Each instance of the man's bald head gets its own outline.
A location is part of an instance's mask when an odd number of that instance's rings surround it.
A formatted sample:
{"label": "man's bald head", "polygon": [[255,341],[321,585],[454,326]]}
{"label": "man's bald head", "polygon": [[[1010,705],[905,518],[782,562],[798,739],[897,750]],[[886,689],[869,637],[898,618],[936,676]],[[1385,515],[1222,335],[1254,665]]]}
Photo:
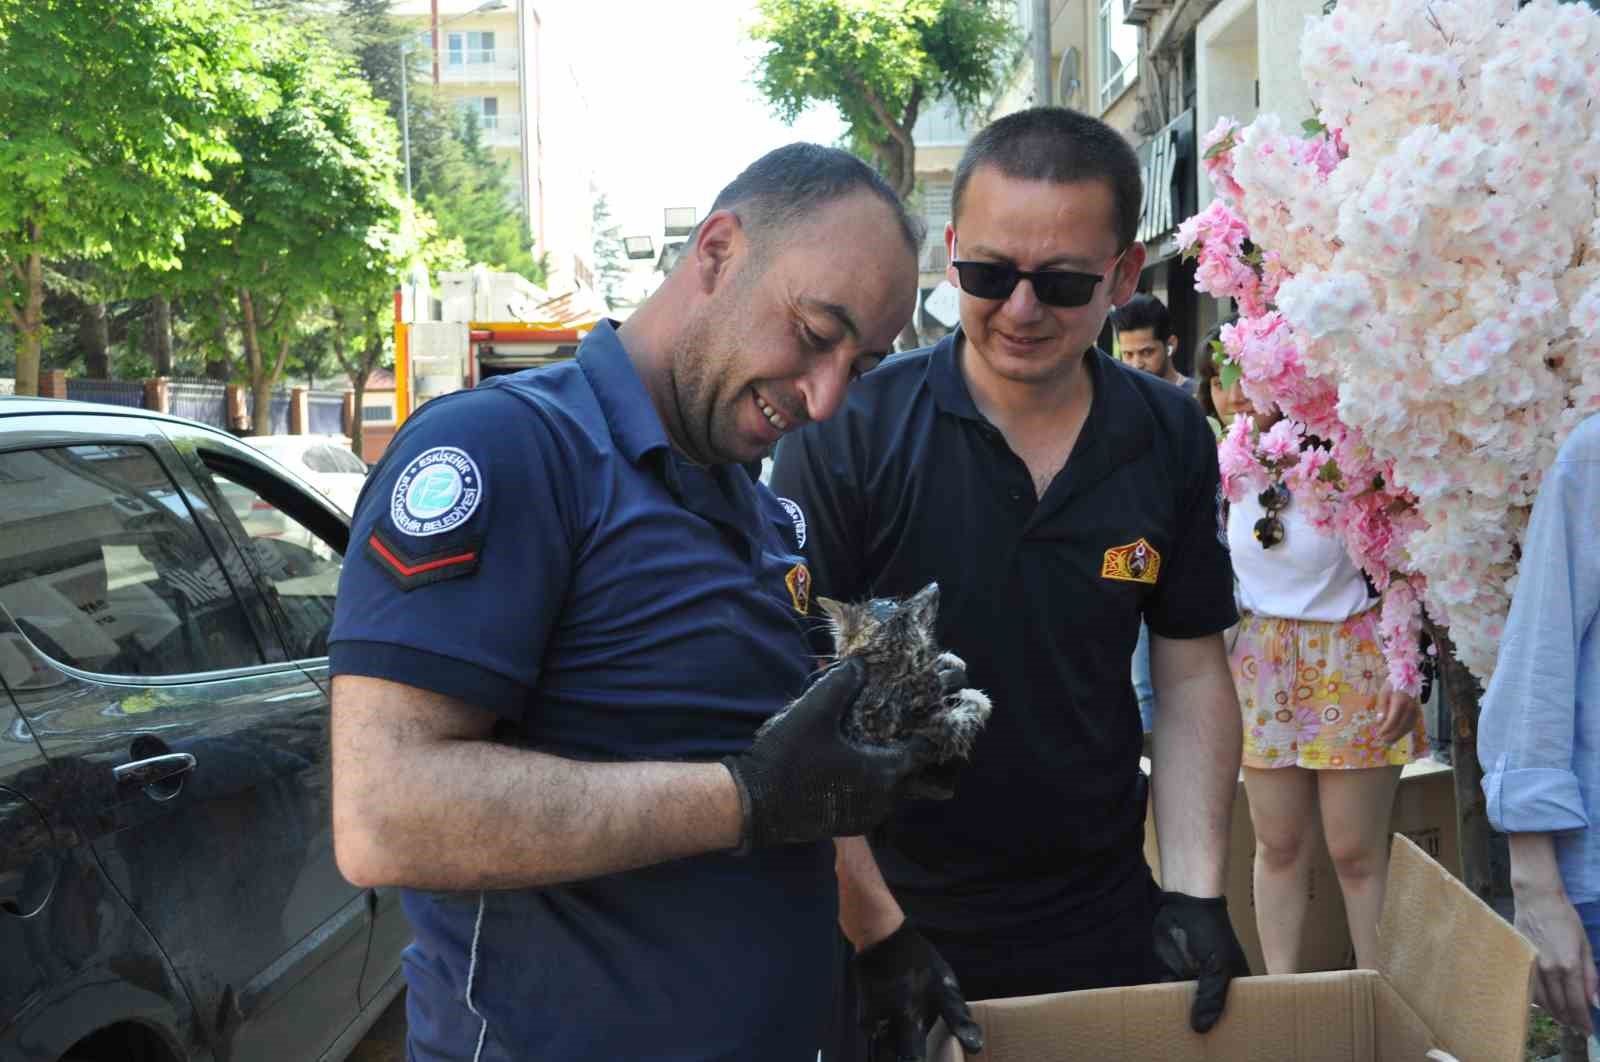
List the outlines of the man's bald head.
{"label": "man's bald head", "polygon": [[898,196],[878,174],[858,158],[843,150],[807,143],[796,143],[775,149],[755,161],[720,191],[709,212],[730,211],[738,218],[754,253],[763,258],[829,204],[856,194],[867,193],[882,201],[889,209],[907,246],[915,255],[920,249],[925,226],[908,212]]}

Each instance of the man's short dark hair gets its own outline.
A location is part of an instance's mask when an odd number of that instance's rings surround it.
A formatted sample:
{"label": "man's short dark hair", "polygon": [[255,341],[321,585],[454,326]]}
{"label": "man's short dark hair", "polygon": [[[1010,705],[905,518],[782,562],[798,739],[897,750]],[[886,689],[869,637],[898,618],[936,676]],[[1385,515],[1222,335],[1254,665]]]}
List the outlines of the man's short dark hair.
{"label": "man's short dark hair", "polygon": [[1113,329],[1119,333],[1149,328],[1157,341],[1164,341],[1172,334],[1169,309],[1158,297],[1147,293],[1136,293],[1123,305],[1112,310],[1111,317]]}
{"label": "man's short dark hair", "polygon": [[985,127],[970,141],[957,166],[952,189],[952,216],[958,226],[964,190],[977,169],[991,165],[1008,178],[1066,184],[1095,179],[1107,181],[1113,192],[1114,225],[1120,249],[1135,242],[1142,205],[1142,178],[1137,154],[1125,138],[1105,123],[1076,111],[1059,107],[1036,107],[1006,115]]}
{"label": "man's short dark hair", "polygon": [[769,236],[778,235],[814,217],[818,210],[833,202],[859,192],[871,193],[891,208],[907,247],[915,254],[920,250],[924,228],[880,175],[856,156],[840,149],[808,143],[794,143],[772,150],[751,164],[719,193],[709,211],[732,210],[759,249]]}

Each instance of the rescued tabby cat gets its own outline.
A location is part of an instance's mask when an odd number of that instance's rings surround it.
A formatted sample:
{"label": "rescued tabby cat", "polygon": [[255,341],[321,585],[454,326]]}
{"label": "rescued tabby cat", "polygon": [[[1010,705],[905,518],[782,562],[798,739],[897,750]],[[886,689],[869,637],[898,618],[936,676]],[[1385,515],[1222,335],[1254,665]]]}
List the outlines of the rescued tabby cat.
{"label": "rescued tabby cat", "polygon": [[976,736],[990,716],[991,702],[982,691],[967,687],[945,695],[941,685],[940,673],[964,665],[956,655],[940,651],[933,638],[939,591],[937,583],[931,583],[909,599],[879,598],[853,605],[818,597],[823,612],[830,617],[837,658],[858,657],[865,667],[865,685],[844,720],[844,735],[863,744],[892,744],[919,733],[933,740],[942,762],[969,755]]}

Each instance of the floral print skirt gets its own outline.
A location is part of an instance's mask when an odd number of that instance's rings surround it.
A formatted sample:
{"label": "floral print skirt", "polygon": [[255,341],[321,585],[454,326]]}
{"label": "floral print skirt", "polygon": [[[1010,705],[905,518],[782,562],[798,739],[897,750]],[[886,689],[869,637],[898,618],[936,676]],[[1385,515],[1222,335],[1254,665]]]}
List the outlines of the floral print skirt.
{"label": "floral print skirt", "polygon": [[1340,622],[1277,619],[1244,612],[1229,660],[1242,712],[1244,733],[1243,766],[1266,769],[1293,766],[1315,769],[1353,769],[1403,765],[1426,755],[1427,748],[1421,712],[1414,730],[1389,746],[1379,742],[1377,712],[1387,673],[1378,635],[1379,609],[1372,608]]}

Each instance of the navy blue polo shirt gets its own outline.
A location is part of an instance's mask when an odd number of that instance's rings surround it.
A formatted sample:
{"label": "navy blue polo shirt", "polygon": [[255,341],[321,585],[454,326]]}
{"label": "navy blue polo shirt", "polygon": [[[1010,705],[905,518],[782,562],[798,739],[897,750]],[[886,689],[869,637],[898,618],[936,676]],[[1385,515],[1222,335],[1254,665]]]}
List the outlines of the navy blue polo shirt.
{"label": "navy blue polo shirt", "polygon": [[982,933],[1050,922],[1061,933],[1105,919],[1139,880],[1148,882],[1142,858],[1142,804],[1136,784],[1142,730],[1129,670],[1142,616],[1159,636],[1188,638],[1220,632],[1235,620],[1230,562],[1217,533],[1215,444],[1198,405],[1181,390],[1093,351],[1085,355],[1095,395],[1070,460],[1038,500],[1025,464],[975,406],[959,367],[957,331],[933,347],[892,357],[853,385],[841,413],[784,439],[777,452],[772,489],[799,509],[816,594],[842,599],[910,594],[933,579],[941,585],[938,639],[966,661],[970,684],[988,692],[995,709],[950,802],[911,803],[872,837],[880,868],[911,919],[933,933]]}
{"label": "navy blue polo shirt", "polygon": [[[701,469],[676,456],[615,330],[603,323],[583,342],[574,362],[492,379],[479,388],[429,401],[398,433],[366,485],[355,515],[331,640],[332,672],[376,676],[460,698],[496,715],[498,738],[580,761],[711,760],[747,748],[758,725],[804,689],[811,663],[802,629],[809,591],[790,515],[737,465]],[[765,849],[745,858],[721,852],[555,887],[471,894],[403,893],[416,938],[406,956],[411,1044],[415,1059],[814,1059],[828,1015],[837,901],[830,844]]]}

